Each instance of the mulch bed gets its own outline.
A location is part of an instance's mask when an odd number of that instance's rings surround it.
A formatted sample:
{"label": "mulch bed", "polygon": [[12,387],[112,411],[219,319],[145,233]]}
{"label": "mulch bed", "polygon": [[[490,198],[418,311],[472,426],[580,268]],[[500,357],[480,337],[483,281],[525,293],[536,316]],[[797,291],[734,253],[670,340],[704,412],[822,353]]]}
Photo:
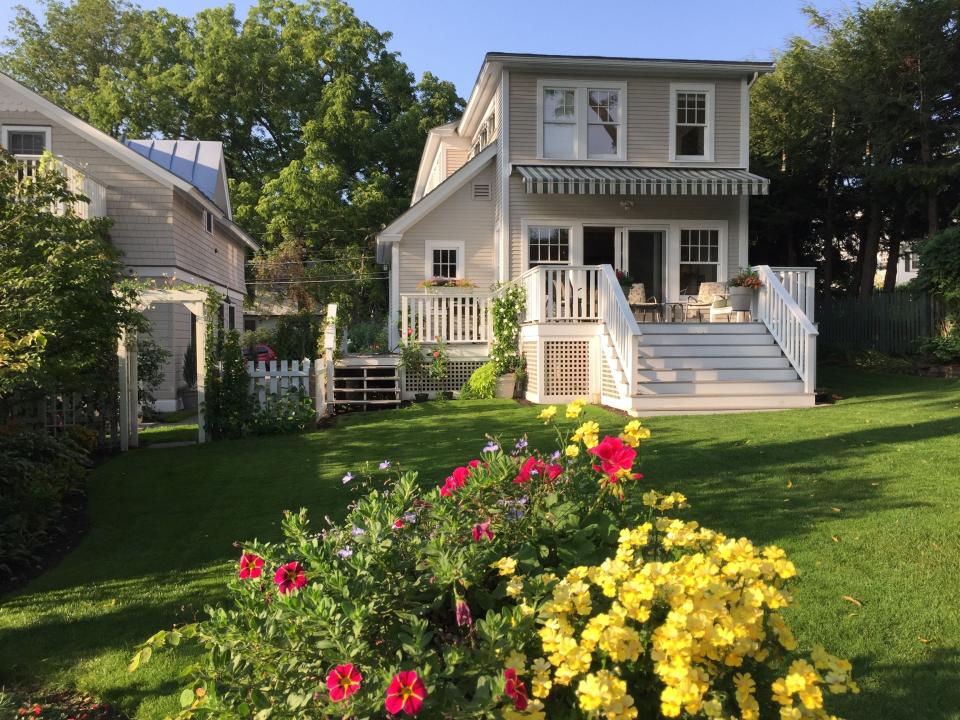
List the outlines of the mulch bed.
{"label": "mulch bed", "polygon": [[114,708],[108,703],[99,702],[89,695],[67,691],[54,692],[36,691],[8,691],[5,696],[0,696],[0,713],[6,718],[22,718],[46,720],[128,720],[128,716]]}

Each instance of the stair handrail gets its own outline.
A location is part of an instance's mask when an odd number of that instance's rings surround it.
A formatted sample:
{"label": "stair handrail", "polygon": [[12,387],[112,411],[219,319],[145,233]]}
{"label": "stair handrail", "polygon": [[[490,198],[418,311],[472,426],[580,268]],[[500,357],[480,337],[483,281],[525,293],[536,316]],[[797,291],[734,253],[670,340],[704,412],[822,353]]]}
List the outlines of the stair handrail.
{"label": "stair handrail", "polygon": [[608,264],[600,265],[599,304],[599,312],[601,321],[610,337],[622,365],[627,381],[629,395],[635,394],[637,382],[637,361],[639,350],[639,343],[642,332],[631,310],[612,266]]}
{"label": "stair handrail", "polygon": [[753,268],[760,277],[762,284],[757,296],[755,319],[763,323],[778,344],[804,384],[804,392],[810,394],[815,393],[816,381],[816,349],[818,330],[804,311],[785,287],[776,273],[767,265],[758,265]]}

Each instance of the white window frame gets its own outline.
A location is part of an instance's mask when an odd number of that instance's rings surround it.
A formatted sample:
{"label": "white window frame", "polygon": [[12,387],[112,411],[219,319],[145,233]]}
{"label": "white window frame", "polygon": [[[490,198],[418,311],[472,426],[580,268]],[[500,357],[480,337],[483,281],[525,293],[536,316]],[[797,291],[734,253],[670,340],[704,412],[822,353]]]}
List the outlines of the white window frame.
{"label": "white window frame", "polygon": [[[678,292],[682,294],[684,289],[680,284],[680,271],[683,264],[694,265],[717,265],[717,279],[713,282],[725,282],[727,278],[727,265],[726,256],[728,252],[727,248],[725,228],[713,223],[694,223],[680,222],[677,228],[677,255],[676,264],[677,272]],[[682,261],[682,231],[717,231],[717,261]],[[696,297],[698,288],[693,293],[689,293],[681,297]]]}
{"label": "white window frame", "polygon": [[433,272],[433,254],[435,250],[455,250],[457,254],[456,271],[456,279],[466,279],[464,272],[465,268],[465,243],[462,241],[429,241],[425,243],[424,268],[424,279],[430,279],[434,277]]}
{"label": "white window frame", "polygon": [[537,263],[540,265],[548,265],[559,266],[576,264],[575,249],[580,246],[578,238],[582,232],[582,223],[579,227],[576,223],[551,220],[523,219],[521,224],[522,230],[521,263],[522,272],[530,269],[529,230],[533,227],[541,227],[568,230],[568,261],[550,261]]}
{"label": "white window frame", "polygon": [[[537,158],[543,160],[617,161],[625,161],[627,157],[628,101],[627,82],[623,81],[568,79],[544,79],[537,80]],[[575,91],[574,101],[576,130],[573,155],[565,158],[544,157],[544,116],[543,112],[544,92],[546,88],[571,89]],[[616,154],[588,155],[588,93],[589,89],[600,90],[613,90],[618,92],[618,102],[620,114],[618,126],[618,145]]]}
{"label": "white window frame", "polygon": [[214,226],[215,226],[213,214],[208,211],[209,210],[204,209],[202,213],[202,226],[205,232],[210,235],[214,235]]}
{"label": "white window frame", "polygon": [[[8,134],[11,132],[27,132],[34,133],[43,132],[45,136],[45,148],[47,152],[52,152],[52,131],[50,126],[24,125],[2,125],[0,128],[0,142],[5,150],[9,151],[9,145]],[[16,157],[41,157],[38,155],[19,155]]]}
{"label": "white window frame", "polygon": [[[715,112],[715,85],[711,83],[670,83],[669,122],[669,162],[714,162]],[[706,97],[704,140],[704,155],[677,155],[676,150],[677,108],[677,93],[704,93]]]}

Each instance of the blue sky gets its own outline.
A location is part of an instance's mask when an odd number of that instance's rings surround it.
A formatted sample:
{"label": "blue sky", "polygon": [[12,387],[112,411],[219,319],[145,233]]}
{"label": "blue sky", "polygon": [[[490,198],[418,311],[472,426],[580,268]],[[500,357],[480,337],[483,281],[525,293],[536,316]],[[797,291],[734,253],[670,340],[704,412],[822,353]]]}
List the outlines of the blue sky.
{"label": "blue sky", "polygon": [[[801,9],[807,0],[590,0],[585,2],[559,0],[353,0],[358,15],[381,30],[390,30],[394,35],[391,45],[419,77],[425,69],[456,83],[461,96],[469,95],[484,53],[491,50],[525,52],[675,58],[768,60],[793,35],[813,36]],[[191,14],[201,8],[225,4],[214,0],[140,0],[143,7],[165,7],[181,14]],[[829,14],[852,6],[843,0],[812,0],[808,3]],[[10,2],[0,3],[0,28],[5,33],[13,13]],[[250,0],[237,0],[238,12],[244,15]],[[28,6],[36,6],[35,0],[21,0]]]}

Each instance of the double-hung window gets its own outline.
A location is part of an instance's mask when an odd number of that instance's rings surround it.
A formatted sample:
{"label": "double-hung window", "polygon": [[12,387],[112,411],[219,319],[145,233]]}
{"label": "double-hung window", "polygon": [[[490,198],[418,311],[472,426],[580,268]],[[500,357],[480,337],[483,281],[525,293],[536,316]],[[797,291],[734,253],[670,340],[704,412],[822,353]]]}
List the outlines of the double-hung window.
{"label": "double-hung window", "polygon": [[527,228],[528,267],[551,264],[569,264],[570,252],[570,230],[566,227],[532,225]]}
{"label": "double-hung window", "polygon": [[671,84],[670,127],[670,161],[697,161],[712,162],[714,153],[713,145],[714,125],[714,86],[705,84]]}
{"label": "double-hung window", "polygon": [[538,130],[539,156],[546,159],[601,160],[626,160],[624,139],[626,92],[625,84],[584,81],[539,81],[539,107],[540,125]]}
{"label": "double-hung window", "polygon": [[680,236],[679,286],[683,294],[696,295],[700,284],[706,282],[717,282],[720,270],[720,232],[716,229],[681,229]]}
{"label": "double-hung window", "polygon": [[51,132],[49,127],[33,126],[4,126],[0,141],[10,155],[24,157],[39,157],[46,151],[50,149],[50,138]]}
{"label": "double-hung window", "polygon": [[464,247],[463,243],[453,242],[431,242],[426,244],[425,263],[425,278],[461,279],[464,277],[463,272]]}

